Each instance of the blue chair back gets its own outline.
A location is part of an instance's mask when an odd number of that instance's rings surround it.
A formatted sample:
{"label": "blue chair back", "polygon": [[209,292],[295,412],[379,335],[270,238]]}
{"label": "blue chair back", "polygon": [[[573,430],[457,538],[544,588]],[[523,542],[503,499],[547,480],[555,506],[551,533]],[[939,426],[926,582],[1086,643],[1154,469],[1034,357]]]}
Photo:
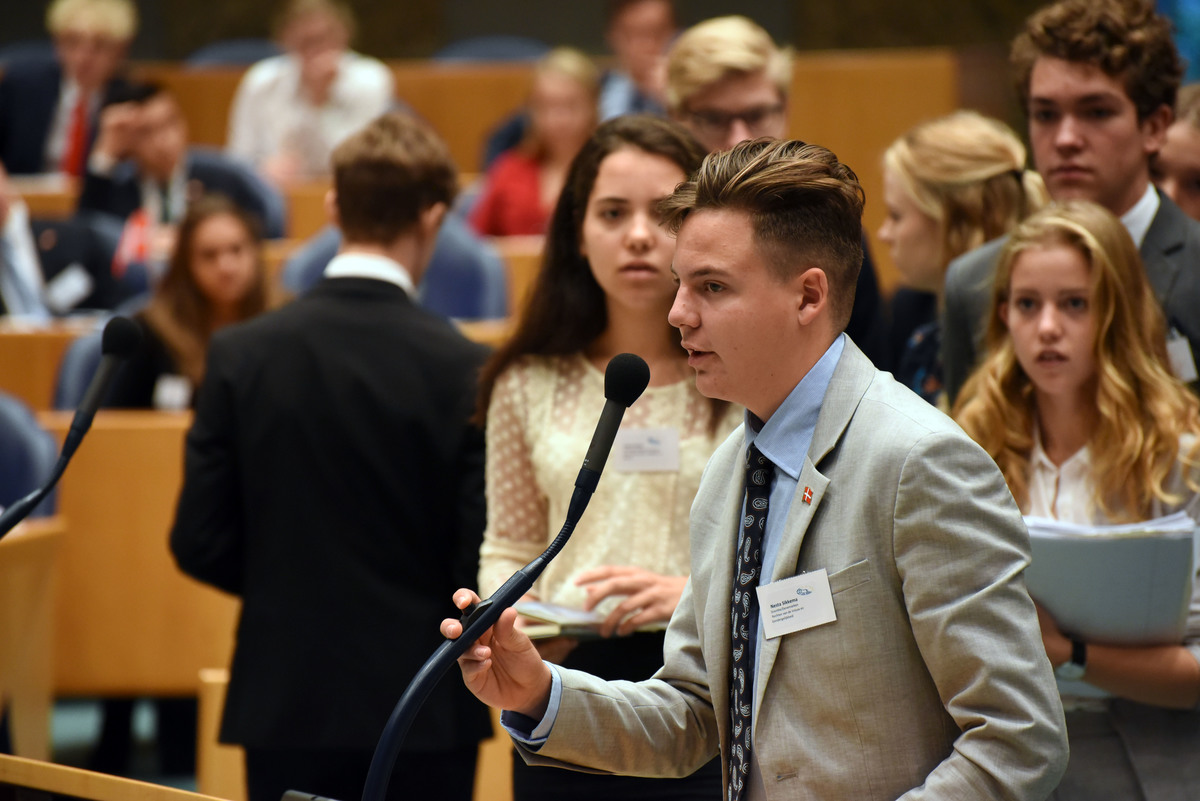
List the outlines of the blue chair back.
{"label": "blue chair back", "polygon": [[185,58],[184,67],[189,70],[228,66],[249,66],[261,60],[282,54],[282,50],[276,42],[263,38],[237,38],[213,42],[199,48]]}
{"label": "blue chair back", "polygon": [[[454,215],[447,215],[440,231],[433,255],[419,288],[419,301],[425,308],[447,317],[461,319],[493,319],[506,317],[507,312],[508,280],[504,262],[495,249],[475,235],[464,221]],[[341,233],[336,227],[328,226],[307,242],[285,263],[281,280],[285,289],[296,295],[303,294],[320,281],[326,266],[336,254],[341,244]]]}
{"label": "blue chair back", "polygon": [[[49,478],[56,462],[58,449],[53,436],[39,425],[29,408],[22,401],[0,392],[0,506],[6,507],[37,489]],[[54,513],[55,497],[52,493],[32,511],[32,516],[47,516]]]}
{"label": "blue chair back", "polygon": [[76,339],[67,348],[60,364],[54,396],[54,409],[68,411],[76,409],[83,398],[89,384],[99,365],[101,359],[102,331],[97,331]]}
{"label": "blue chair back", "polygon": [[[287,221],[287,206],[283,195],[260,176],[251,165],[213,148],[193,147],[188,150],[188,159],[196,169],[221,174],[230,185],[226,194],[230,194],[232,200],[261,217],[264,238],[281,238],[286,235]],[[220,187],[212,187],[221,191]]]}
{"label": "blue chair back", "polygon": [[433,54],[433,59],[441,61],[535,61],[550,51],[551,47],[543,41],[528,37],[501,35],[491,35],[465,38],[449,44],[440,49]]}

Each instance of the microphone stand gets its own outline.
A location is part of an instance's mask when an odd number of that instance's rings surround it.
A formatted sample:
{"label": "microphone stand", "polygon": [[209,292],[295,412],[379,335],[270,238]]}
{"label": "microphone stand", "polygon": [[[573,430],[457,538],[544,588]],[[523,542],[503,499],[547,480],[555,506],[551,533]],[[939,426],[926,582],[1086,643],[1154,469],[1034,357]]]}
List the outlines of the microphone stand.
{"label": "microphone stand", "polygon": [[394,709],[383,731],[370,765],[364,787],[362,801],[384,801],[391,771],[412,721],[428,696],[446,672],[479,637],[498,620],[503,611],[516,603],[532,586],[549,562],[562,550],[587,505],[599,479],[599,472],[583,467],[577,478],[565,521],[559,533],[543,553],[515,573],[489,598],[466,609],[462,617],[463,631],[457,639],[444,641],[416,674]]}

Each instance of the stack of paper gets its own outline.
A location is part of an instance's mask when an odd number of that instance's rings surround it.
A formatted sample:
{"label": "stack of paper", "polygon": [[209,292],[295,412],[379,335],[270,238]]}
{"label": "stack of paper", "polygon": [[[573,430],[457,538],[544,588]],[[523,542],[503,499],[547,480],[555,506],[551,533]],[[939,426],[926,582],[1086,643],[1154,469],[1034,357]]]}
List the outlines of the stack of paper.
{"label": "stack of paper", "polygon": [[[563,636],[586,639],[599,637],[599,627],[605,618],[598,613],[539,601],[522,601],[514,605],[519,614],[540,622],[536,624],[523,626],[523,630],[532,640],[558,636]],[[637,631],[660,631],[666,629],[666,622],[641,627]]]}
{"label": "stack of paper", "polygon": [[1200,546],[1196,524],[1183,512],[1171,516],[1129,525],[1075,525],[1042,518],[1026,517],[1032,549],[1032,563],[1026,573],[1029,594],[1051,614],[1063,632],[1088,642],[1122,645],[1146,645],[1176,643],[1183,641]]}

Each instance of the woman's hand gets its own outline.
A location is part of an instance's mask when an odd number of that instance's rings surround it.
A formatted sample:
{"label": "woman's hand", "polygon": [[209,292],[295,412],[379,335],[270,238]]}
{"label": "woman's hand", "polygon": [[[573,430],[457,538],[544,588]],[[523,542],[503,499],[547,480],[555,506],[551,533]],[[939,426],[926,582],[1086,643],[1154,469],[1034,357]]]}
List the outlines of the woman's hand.
{"label": "woman's hand", "polygon": [[[465,684],[483,703],[496,708],[515,711],[538,720],[544,716],[548,703],[552,680],[550,671],[529,638],[514,626],[518,613],[510,607],[503,612],[497,622],[482,635],[458,660]],[[461,620],[444,618],[439,631],[448,639],[457,639],[464,632]],[[461,589],[454,593],[453,602],[460,611],[473,603],[480,603],[480,598],[471,590]]]}
{"label": "woman's hand", "polygon": [[627,596],[601,623],[600,634],[606,637],[616,634],[622,636],[630,634],[637,628],[651,623],[668,621],[679,603],[687,578],[682,576],[665,576],[632,566],[614,566],[608,565],[582,571],[575,579],[576,585],[584,587],[586,592],[585,609],[592,610],[607,597],[620,595]]}
{"label": "woman's hand", "polygon": [[1061,631],[1051,615],[1039,604],[1035,601],[1036,609],[1044,646],[1051,665],[1056,668],[1071,659],[1072,643]]}

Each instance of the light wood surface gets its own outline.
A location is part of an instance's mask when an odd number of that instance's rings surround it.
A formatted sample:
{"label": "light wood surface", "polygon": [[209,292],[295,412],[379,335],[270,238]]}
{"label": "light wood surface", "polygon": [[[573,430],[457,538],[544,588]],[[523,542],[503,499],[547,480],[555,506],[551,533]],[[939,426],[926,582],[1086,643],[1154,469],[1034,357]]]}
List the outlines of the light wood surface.
{"label": "light wood surface", "polygon": [[74,213],[79,190],[78,181],[66,175],[54,173],[41,175],[25,175],[9,176],[8,181],[13,190],[25,201],[31,217],[38,218],[63,219],[69,217]]}
{"label": "light wood surface", "polygon": [[490,240],[504,260],[507,270],[509,293],[509,314],[513,317],[519,317],[542,263],[542,256],[545,238],[541,236],[511,236],[494,238]]}
{"label": "light wood surface", "polygon": [[[59,510],[71,524],[59,557],[55,642],[55,688],[60,695],[194,695],[198,690],[200,668],[229,664],[238,607],[237,600],[189,579],[177,569],[168,549],[168,536],[182,479],[183,439],[191,420],[190,413],[139,411],[100,411],[59,485]],[[61,439],[71,420],[70,413],[40,413],[39,421]]]}
{"label": "light wood surface", "polygon": [[[45,762],[4,755],[0,755],[0,785],[39,791],[34,793],[24,792],[17,794],[19,798],[67,797],[89,801],[211,801],[210,797],[166,786],[131,780]],[[0,792],[5,799],[10,796],[2,788]]]}
{"label": "light wood surface", "polygon": [[6,703],[10,714],[10,728],[15,752],[30,759],[50,759],[50,720],[52,700],[52,663],[55,560],[65,529],[63,517],[32,519],[19,525],[0,541],[0,705]]}
{"label": "light wood surface", "polygon": [[36,411],[51,409],[59,368],[64,354],[73,340],[95,329],[94,323],[61,321],[45,325],[34,325],[15,323],[9,319],[0,317],[0,389],[19,398]]}

